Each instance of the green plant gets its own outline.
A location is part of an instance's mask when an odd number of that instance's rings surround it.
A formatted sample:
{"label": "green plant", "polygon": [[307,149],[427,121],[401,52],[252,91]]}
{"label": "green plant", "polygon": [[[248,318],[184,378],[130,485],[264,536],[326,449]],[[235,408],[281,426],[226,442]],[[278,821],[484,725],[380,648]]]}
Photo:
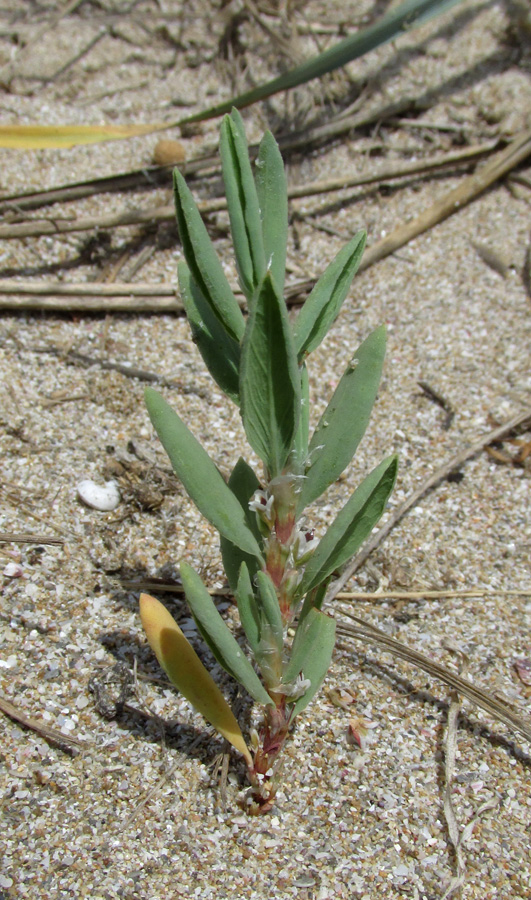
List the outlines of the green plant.
{"label": "green plant", "polygon": [[241,115],[235,110],[222,121],[220,150],[238,273],[249,312],[246,320],[226,278],[189,189],[177,170],[174,177],[176,213],[185,259],[179,266],[179,285],[193,337],[214,380],[239,408],[248,442],[264,464],[261,477],[240,457],[227,482],[185,424],[157,392],[146,389],[148,413],[176,472],[197,507],[220,533],[223,563],[255,665],[247,657],[219,613],[198,574],[183,560],[179,566],[186,597],[200,632],[218,662],[264,707],[260,731],[252,733],[249,751],[227,702],[165,608],[151,596],[141,596],[141,617],[150,643],[170,679],[203,715],[246,758],[251,786],[247,807],[254,813],[270,810],[276,790],[278,756],[293,721],[315,696],[329,668],[335,640],[335,620],[322,609],[327,587],[335,572],[351,558],[382,514],[396,479],[397,457],[388,457],[363,480],[319,542],[306,520],[305,509],[335,481],[350,462],[365,431],[378,388],[385,352],[385,330],[380,326],[358,347],[310,439],[307,358],[323,339],[338,314],[361,258],[366,236],[361,231],[335,256],[291,325],[283,294],[288,226],[285,172],[278,147],[270,132],[263,136],[253,177]]}

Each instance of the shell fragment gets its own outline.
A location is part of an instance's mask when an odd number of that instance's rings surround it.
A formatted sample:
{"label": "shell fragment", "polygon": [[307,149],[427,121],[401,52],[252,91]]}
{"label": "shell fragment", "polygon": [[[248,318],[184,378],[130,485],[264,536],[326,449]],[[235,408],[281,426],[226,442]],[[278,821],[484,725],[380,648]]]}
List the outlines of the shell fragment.
{"label": "shell fragment", "polygon": [[79,497],[83,503],[92,508],[102,511],[113,511],[119,504],[121,499],[118,487],[115,481],[107,481],[104,486],[98,485],[94,481],[87,479],[78,483],[77,488],[77,492]]}

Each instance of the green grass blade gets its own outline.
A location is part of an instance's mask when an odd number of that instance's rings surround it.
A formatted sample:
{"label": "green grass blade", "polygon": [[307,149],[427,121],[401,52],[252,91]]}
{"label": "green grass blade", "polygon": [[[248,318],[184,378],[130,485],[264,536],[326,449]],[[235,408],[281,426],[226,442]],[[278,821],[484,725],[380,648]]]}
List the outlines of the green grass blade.
{"label": "green grass blade", "polygon": [[301,309],[294,325],[295,344],[299,361],[301,361],[320,344],[335,320],[347,295],[356,272],[360,264],[366,241],[366,231],[359,231],[346,246],[342,248],[317,282]]}
{"label": "green grass blade", "polygon": [[257,541],[246,521],[244,511],[240,503],[225,481],[214,463],[177,414],[155,390],[146,387],[145,400],[152,423],[169,457],[175,472],[199,510],[219,532],[247,553],[262,561],[262,555]]}
{"label": "green grass blade", "polygon": [[249,443],[265,464],[270,478],[274,478],[281,473],[290,453],[300,417],[301,383],[291,328],[285,303],[277,291],[271,277],[268,272],[253,301],[242,345],[242,355],[240,369],[240,395],[242,420]]}
{"label": "green grass blade", "polygon": [[221,128],[220,148],[223,176],[238,274],[241,287],[249,303],[265,274],[266,266],[259,204],[255,182],[249,158],[243,121],[238,111],[234,109],[230,116],[225,116]]}
{"label": "green grass blade", "polygon": [[184,179],[178,170],[174,170],[174,198],[178,228],[185,258],[190,270],[202,293],[215,315],[232,338],[239,342],[244,334],[245,322],[243,315],[226,277],[220,261],[213,246],[194,199]]}
{"label": "green grass blade", "polygon": [[341,379],[313,434],[309,447],[310,465],[306,472],[298,502],[300,511],[324,492],[340,475],[350,462],[366,430],[379,385],[385,353],[386,333],[383,325],[370,334],[357,350],[351,362]]}
{"label": "green grass blade", "polygon": [[305,62],[291,70],[247,92],[194,115],[180,120],[175,124],[180,125],[216,117],[229,112],[234,107],[240,109],[271,96],[281,91],[292,88],[329,73],[366,54],[374,49],[398,38],[403,33],[423,24],[432,18],[448,10],[462,0],[405,0],[372,25],[343,40],[331,48]]}

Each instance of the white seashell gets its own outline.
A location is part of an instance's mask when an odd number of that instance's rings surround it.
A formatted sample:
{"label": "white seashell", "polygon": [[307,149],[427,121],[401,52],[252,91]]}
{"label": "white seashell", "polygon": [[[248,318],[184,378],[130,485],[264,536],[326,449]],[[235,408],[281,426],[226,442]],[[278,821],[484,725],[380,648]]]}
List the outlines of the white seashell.
{"label": "white seashell", "polygon": [[15,578],[23,576],[23,570],[22,566],[18,564],[13,562],[9,562],[5,567],[3,571],[3,575],[7,577]]}
{"label": "white seashell", "polygon": [[103,486],[96,484],[94,481],[86,479],[78,483],[77,488],[77,492],[80,499],[89,507],[102,511],[113,511],[119,504],[121,498],[116,481],[109,481]]}

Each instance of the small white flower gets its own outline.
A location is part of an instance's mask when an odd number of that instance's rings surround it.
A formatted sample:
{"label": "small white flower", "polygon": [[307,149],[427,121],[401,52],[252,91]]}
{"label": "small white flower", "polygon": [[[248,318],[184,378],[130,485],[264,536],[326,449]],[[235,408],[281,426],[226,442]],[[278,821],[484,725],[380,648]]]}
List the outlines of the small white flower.
{"label": "small white flower", "polygon": [[263,490],[256,490],[249,502],[249,509],[257,513],[259,517],[265,521],[271,528],[274,522],[273,509],[274,497]]}
{"label": "small white flower", "polygon": [[275,687],[275,691],[284,695],[291,700],[296,700],[306,692],[311,686],[311,681],[303,676],[301,672],[294,681],[287,684],[282,684],[282,683]]}
{"label": "small white flower", "polygon": [[307,562],[313,552],[319,543],[318,539],[314,537],[314,531],[312,529],[308,531],[298,531],[295,537],[293,548],[293,557],[295,565],[299,566]]}

